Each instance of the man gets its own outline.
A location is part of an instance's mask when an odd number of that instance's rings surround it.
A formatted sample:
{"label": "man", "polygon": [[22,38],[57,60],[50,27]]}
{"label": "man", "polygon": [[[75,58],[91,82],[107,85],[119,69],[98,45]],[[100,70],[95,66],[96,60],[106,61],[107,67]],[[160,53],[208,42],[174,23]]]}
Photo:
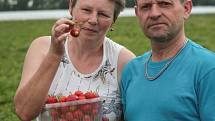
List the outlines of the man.
{"label": "man", "polygon": [[185,36],[184,28],[184,24],[191,14],[192,6],[192,0],[136,0],[135,12],[141,27],[145,35],[150,39],[151,45],[151,50],[141,56],[134,59],[127,64],[123,70],[121,87],[122,95],[122,101],[124,109],[125,120],[128,121],[215,121],[215,54],[192,41]]}

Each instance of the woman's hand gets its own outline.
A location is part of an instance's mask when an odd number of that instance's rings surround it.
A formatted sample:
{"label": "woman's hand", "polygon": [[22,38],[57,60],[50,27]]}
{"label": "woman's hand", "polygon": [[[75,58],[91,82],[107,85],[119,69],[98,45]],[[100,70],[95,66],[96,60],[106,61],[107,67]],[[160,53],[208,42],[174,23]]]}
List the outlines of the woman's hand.
{"label": "woman's hand", "polygon": [[53,26],[52,29],[51,42],[51,46],[49,52],[54,54],[58,56],[63,56],[64,52],[64,43],[67,37],[72,26],[74,26],[75,22],[71,20],[64,18],[57,20],[56,22]]}

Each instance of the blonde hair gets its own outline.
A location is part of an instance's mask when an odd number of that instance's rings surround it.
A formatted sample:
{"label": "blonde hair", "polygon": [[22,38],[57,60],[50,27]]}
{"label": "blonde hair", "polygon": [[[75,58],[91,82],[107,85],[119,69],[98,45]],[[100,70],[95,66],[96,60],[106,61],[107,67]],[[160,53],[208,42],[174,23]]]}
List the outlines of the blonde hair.
{"label": "blonde hair", "polygon": [[[119,15],[121,11],[123,11],[125,7],[125,0],[109,0],[115,3],[114,16],[113,21],[115,22]],[[76,6],[77,0],[69,0],[71,4],[70,3],[71,6],[69,7],[74,8],[75,4]]]}

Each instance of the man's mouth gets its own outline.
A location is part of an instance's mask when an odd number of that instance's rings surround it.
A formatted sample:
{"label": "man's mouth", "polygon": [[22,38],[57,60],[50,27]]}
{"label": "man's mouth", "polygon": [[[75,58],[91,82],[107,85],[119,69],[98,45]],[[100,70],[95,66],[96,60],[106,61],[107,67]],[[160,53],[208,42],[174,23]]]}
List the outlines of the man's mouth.
{"label": "man's mouth", "polygon": [[149,24],[147,28],[154,27],[165,26],[163,25],[167,26],[166,25],[165,23],[152,23],[154,24]]}

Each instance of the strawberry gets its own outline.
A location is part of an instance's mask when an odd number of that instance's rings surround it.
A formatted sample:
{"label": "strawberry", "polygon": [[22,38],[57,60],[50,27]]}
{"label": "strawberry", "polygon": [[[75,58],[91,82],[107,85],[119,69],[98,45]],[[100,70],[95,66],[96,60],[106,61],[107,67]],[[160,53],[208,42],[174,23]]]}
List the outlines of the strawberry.
{"label": "strawberry", "polygon": [[78,96],[73,94],[69,95],[66,99],[66,101],[71,101],[78,100]]}
{"label": "strawberry", "polygon": [[47,104],[56,103],[58,102],[57,98],[54,96],[48,96],[47,100],[46,101]]}
{"label": "strawberry", "polygon": [[98,96],[98,94],[94,92],[90,91],[86,92],[85,95],[86,99],[88,99],[97,98]]}
{"label": "strawberry", "polygon": [[80,33],[80,28],[75,27],[70,30],[70,35],[72,35],[74,37],[78,37]]}
{"label": "strawberry", "polygon": [[92,108],[91,104],[85,104],[81,106],[80,109],[85,113],[90,113]]}
{"label": "strawberry", "polygon": [[101,104],[100,104],[96,102],[91,104],[94,110],[95,109],[99,110]]}
{"label": "strawberry", "polygon": [[60,121],[67,121],[67,120],[62,118],[60,119],[58,120]]}
{"label": "strawberry", "polygon": [[83,120],[84,121],[93,121],[92,117],[89,115],[84,115]]}
{"label": "strawberry", "polygon": [[97,116],[98,112],[98,109],[94,109],[93,108],[92,113],[93,116]]}
{"label": "strawberry", "polygon": [[76,90],[74,94],[78,96],[81,96],[85,94],[81,91],[79,89],[77,92]]}
{"label": "strawberry", "polygon": [[67,97],[63,96],[59,98],[59,102],[66,102],[67,101]]}
{"label": "strawberry", "polygon": [[79,110],[74,111],[73,113],[73,117],[76,119],[81,119],[83,116],[84,115],[82,111],[78,109]]}
{"label": "strawberry", "polygon": [[57,121],[59,114],[57,111],[54,111],[50,113],[51,116],[53,121]]}
{"label": "strawberry", "polygon": [[71,112],[67,112],[65,116],[66,120],[68,121],[72,121],[73,119],[73,113]]}
{"label": "strawberry", "polygon": [[78,100],[82,100],[87,98],[83,95],[79,95],[81,96],[78,96]]}

